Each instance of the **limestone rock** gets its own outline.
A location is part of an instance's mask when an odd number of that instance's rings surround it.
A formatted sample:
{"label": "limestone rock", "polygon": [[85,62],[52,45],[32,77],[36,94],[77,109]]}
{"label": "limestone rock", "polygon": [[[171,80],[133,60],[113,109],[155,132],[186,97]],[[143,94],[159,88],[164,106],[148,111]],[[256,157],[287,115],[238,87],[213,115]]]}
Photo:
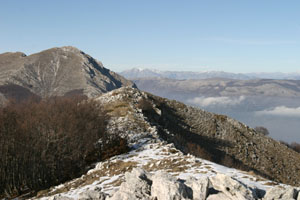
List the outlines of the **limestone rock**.
{"label": "limestone rock", "polygon": [[192,189],[192,194],[193,200],[205,200],[208,194],[209,188],[209,179],[207,177],[199,178],[201,179],[196,179],[192,177],[191,177],[186,180],[185,185],[186,185]]}
{"label": "limestone rock", "polygon": [[148,179],[147,175],[145,171],[141,169],[133,169],[131,173],[127,172],[125,174],[125,182],[121,184],[120,189],[108,200],[121,200],[119,199],[126,200],[134,200],[139,199],[150,200],[151,191],[151,187],[152,181]]}
{"label": "limestone rock", "polygon": [[105,200],[107,195],[102,192],[101,193],[101,188],[94,188],[96,189],[92,190],[85,191],[79,194],[78,200]]}
{"label": "limestone rock", "polygon": [[75,200],[75,199],[63,196],[59,195],[55,195],[55,196],[49,198],[49,200]]}
{"label": "limestone rock", "polygon": [[[260,199],[267,200],[299,200],[298,189],[291,186],[286,187],[278,186],[273,187],[266,192],[257,188],[250,188],[229,176],[222,174],[218,174],[215,176],[210,178],[204,177],[197,179],[193,177],[190,177],[185,180],[181,180],[174,177],[168,173],[161,171],[151,174],[142,169],[136,168],[129,172],[125,172],[125,182],[122,183],[118,191],[116,192],[110,197],[103,193],[99,187],[92,190],[85,191],[79,194],[77,199],[82,200],[256,200]],[[72,200],[74,199],[58,195],[51,198],[51,200]]]}
{"label": "limestone rock", "polygon": [[223,193],[222,194],[221,192],[216,194],[210,195],[208,196],[206,200],[231,200],[233,199],[229,197]]}
{"label": "limestone rock", "polygon": [[[284,188],[281,186],[275,186],[268,190],[267,190],[266,194],[263,199],[266,200],[295,200],[297,197],[298,191],[294,188],[290,186],[286,188]],[[299,196],[298,194],[298,198],[299,200]]]}
{"label": "limestone rock", "polygon": [[217,175],[211,178],[210,180],[214,189],[223,193],[230,199],[233,200],[254,200],[256,195],[248,188],[239,182],[235,180],[230,177],[223,174],[217,174]]}
{"label": "limestone rock", "polygon": [[152,197],[156,198],[159,200],[180,200],[191,199],[192,197],[192,193],[191,189],[179,181],[178,182],[175,178],[168,174],[164,172],[157,172],[152,178],[153,183],[151,189],[151,191]]}

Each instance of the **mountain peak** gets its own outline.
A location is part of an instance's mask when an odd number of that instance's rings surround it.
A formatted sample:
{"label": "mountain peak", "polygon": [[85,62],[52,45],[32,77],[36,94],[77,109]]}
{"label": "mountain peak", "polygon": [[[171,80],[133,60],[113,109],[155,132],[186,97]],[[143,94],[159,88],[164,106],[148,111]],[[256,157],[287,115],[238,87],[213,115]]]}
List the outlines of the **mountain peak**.
{"label": "mountain peak", "polygon": [[92,97],[123,86],[131,86],[135,87],[134,83],[111,71],[103,66],[102,63],[73,46],[65,46],[50,49],[24,57],[24,54],[20,53],[8,53],[0,55],[0,85],[14,84],[28,89],[32,92],[42,97],[53,96],[62,96],[71,93],[81,94]]}
{"label": "mountain peak", "polygon": [[70,51],[71,52],[78,53],[83,52],[77,48],[73,46],[65,46],[58,48],[61,49],[65,51]]}

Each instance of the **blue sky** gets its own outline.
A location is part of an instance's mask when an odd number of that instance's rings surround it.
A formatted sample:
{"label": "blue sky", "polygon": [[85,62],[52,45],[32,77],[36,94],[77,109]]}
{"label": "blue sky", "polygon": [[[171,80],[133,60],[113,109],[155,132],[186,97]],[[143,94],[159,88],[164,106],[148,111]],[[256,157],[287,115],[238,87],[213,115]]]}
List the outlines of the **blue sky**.
{"label": "blue sky", "polygon": [[152,68],[164,70],[188,70],[192,71],[217,70],[232,72],[291,72],[300,71],[300,1],[292,0],[287,1],[281,0],[209,0],[205,1],[181,0],[118,0],[97,1],[53,0],[49,1],[31,0],[0,0],[0,53],[10,51],[21,51],[27,54],[35,53],[52,47],[73,45],[101,61],[108,68],[118,71],[134,67]]}

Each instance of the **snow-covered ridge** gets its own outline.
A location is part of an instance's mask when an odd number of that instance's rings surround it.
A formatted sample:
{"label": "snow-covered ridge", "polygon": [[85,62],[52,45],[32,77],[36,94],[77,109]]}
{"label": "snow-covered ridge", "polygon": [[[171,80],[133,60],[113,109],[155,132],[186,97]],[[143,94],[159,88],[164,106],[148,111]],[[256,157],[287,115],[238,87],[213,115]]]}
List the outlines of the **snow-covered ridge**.
{"label": "snow-covered ridge", "polygon": [[[152,175],[159,171],[168,173],[176,179],[184,180],[185,181],[193,178],[199,180],[205,178],[212,178],[224,174],[234,180],[238,180],[242,184],[253,190],[258,190],[266,191],[274,185],[277,184],[270,181],[254,175],[248,172],[241,171],[234,169],[225,167],[191,155],[185,155],[179,151],[171,144],[167,144],[156,138],[146,137],[139,140],[132,146],[133,150],[126,154],[116,156],[104,162],[98,163],[95,168],[91,170],[85,175],[68,183],[58,186],[52,190],[53,194],[60,190],[64,191],[68,187],[68,191],[57,194],[51,197],[52,199],[60,199],[64,198],[73,199],[86,199],[83,197],[89,194],[93,194],[97,191],[107,197],[112,196],[119,190],[120,186],[125,180],[125,172],[129,172],[133,169],[138,168],[146,170]],[[285,185],[281,185],[282,188],[290,188]],[[80,186],[72,188],[72,186],[78,185],[78,181]],[[43,199],[49,199],[50,197],[44,197]]]}
{"label": "snow-covered ridge", "polygon": [[[146,176],[150,178],[158,173],[167,173],[174,182],[175,185],[180,182],[187,182],[192,179],[199,180],[207,179],[212,180],[224,175],[226,180],[235,184],[239,183],[238,187],[242,187],[247,191],[262,192],[258,196],[252,195],[251,199],[260,199],[267,190],[271,189],[276,185],[281,188],[283,194],[291,187],[282,184],[278,184],[258,176],[251,172],[247,172],[222,166],[206,160],[188,154],[184,154],[171,143],[167,143],[160,138],[156,126],[150,124],[146,119],[141,110],[136,107],[140,99],[144,98],[146,94],[140,91],[128,88],[121,88],[105,94],[96,99],[104,104],[111,105],[119,110],[112,110],[108,113],[113,116],[108,126],[108,130],[121,132],[124,137],[128,137],[130,143],[131,151],[128,153],[113,157],[103,162],[97,163],[94,168],[81,177],[55,187],[46,193],[40,192],[39,199],[117,199],[117,192],[125,185],[130,184],[127,177],[129,172],[136,173],[135,169],[145,170]],[[214,194],[207,192],[205,199],[213,199]],[[134,101],[130,101],[127,105],[123,103],[128,97],[133,97]],[[292,196],[297,195],[297,190],[293,188]],[[216,189],[217,186],[208,185],[207,187]],[[180,199],[191,199],[190,195]],[[228,199],[241,199],[237,197],[229,198],[227,193]],[[158,196],[158,200],[164,200]],[[121,199],[128,199],[123,196]],[[156,187],[154,183],[151,187]],[[118,115],[114,114],[118,111]],[[227,185],[224,185],[225,190]],[[224,192],[219,194],[223,195]],[[123,111],[126,111],[124,115]],[[118,107],[113,106],[118,105]]]}

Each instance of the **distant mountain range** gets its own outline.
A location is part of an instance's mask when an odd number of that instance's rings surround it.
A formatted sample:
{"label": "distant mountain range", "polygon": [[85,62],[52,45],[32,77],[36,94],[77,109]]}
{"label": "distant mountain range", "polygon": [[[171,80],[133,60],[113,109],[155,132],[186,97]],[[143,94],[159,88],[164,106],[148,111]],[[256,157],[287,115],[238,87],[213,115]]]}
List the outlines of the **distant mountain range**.
{"label": "distant mountain range", "polygon": [[132,79],[138,87],[142,90],[144,90],[160,96],[164,96],[168,98],[172,98],[172,96],[165,96],[169,94],[181,96],[185,98],[189,97],[200,96],[214,97],[227,96],[233,97],[234,96],[259,96],[296,97],[300,97],[300,80],[284,80],[262,79],[245,80],[229,79],[220,78],[198,79],[189,79],[183,80],[155,77],[141,78]]}
{"label": "distant mountain range", "polygon": [[186,79],[199,79],[218,78],[237,79],[241,80],[260,79],[283,79],[296,80],[300,80],[300,73],[283,73],[279,72],[269,73],[232,73],[221,71],[206,71],[202,72],[182,71],[164,71],[149,69],[132,68],[132,69],[120,72],[120,74],[129,79],[143,78],[150,77],[157,77],[164,78],[185,80]]}

